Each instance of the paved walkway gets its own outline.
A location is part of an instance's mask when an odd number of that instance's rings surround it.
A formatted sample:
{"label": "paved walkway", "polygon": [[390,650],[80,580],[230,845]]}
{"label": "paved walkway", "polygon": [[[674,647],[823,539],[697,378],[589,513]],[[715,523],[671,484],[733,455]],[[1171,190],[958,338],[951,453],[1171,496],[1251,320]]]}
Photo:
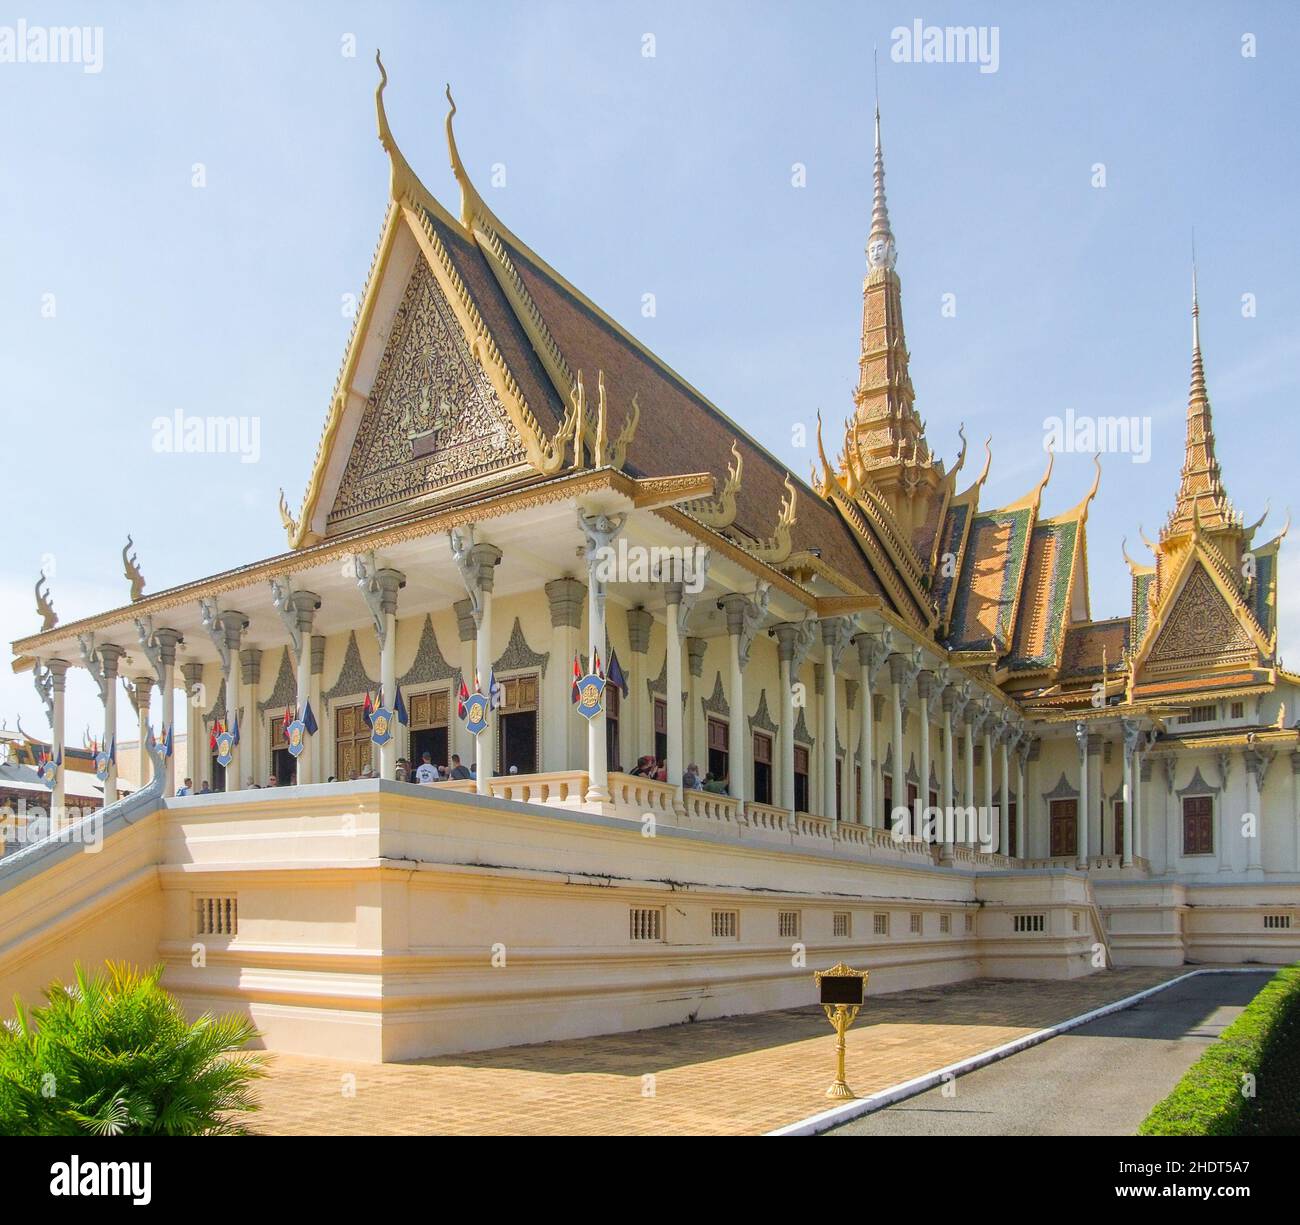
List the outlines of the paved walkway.
{"label": "paved walkway", "polygon": [[[286,1055],[272,1056],[270,1077],[258,1086],[263,1108],[252,1120],[256,1131],[281,1134],[755,1134],[778,1128],[828,1108],[824,1090],[834,1075],[834,1035],[819,1007],[778,1011],[616,1035],[510,1048],[396,1064],[358,1064]],[[848,1081],[861,1096],[904,1081],[1181,975],[1182,968],[1112,970],[1068,982],[1031,982],[987,979],[871,997],[848,1037]]]}
{"label": "paved walkway", "polygon": [[957,1079],[948,1086],[950,1097],[937,1088],[836,1129],[831,1135],[969,1136],[1084,1135],[1133,1135],[1150,1110],[1169,1093],[1185,1072],[1271,978],[1272,972],[1253,974],[1202,975],[1154,995],[1131,1008],[1115,1013]]}

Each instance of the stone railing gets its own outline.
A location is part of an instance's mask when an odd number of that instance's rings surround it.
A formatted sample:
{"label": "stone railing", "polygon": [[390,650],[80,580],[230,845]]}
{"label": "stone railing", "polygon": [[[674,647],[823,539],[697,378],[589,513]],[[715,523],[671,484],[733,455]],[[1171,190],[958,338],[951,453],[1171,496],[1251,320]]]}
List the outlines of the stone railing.
{"label": "stone railing", "polygon": [[[582,771],[560,771],[556,772],[521,775],[507,775],[493,778],[490,783],[491,794],[497,798],[526,803],[578,806],[584,802],[588,786],[588,774]],[[611,775],[611,789],[615,778],[625,777]]]}
{"label": "stone railing", "polygon": [[738,821],[740,808],[739,801],[732,797],[704,791],[700,789],[692,789],[684,791],[684,800],[687,818],[716,821],[734,824]]}
{"label": "stone railing", "polygon": [[746,814],[750,827],[757,831],[763,831],[784,835],[790,832],[792,815],[786,809],[750,801],[746,806]]}
{"label": "stone railing", "polygon": [[638,813],[673,814],[675,788],[670,784],[644,777],[612,772],[608,775],[608,784],[612,802],[617,805],[635,809]]}

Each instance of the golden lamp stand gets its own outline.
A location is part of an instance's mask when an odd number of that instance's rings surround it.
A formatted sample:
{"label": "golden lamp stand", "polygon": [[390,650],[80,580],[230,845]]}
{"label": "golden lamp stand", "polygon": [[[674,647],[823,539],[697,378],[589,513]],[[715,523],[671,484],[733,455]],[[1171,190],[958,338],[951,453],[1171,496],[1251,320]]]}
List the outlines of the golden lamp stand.
{"label": "golden lamp stand", "polygon": [[858,1015],[864,1000],[868,975],[868,971],[857,971],[841,962],[828,970],[814,973],[814,978],[825,1014],[836,1031],[837,1072],[835,1080],[826,1091],[827,1098],[839,1100],[850,1100],[856,1097],[846,1082],[846,1032]]}

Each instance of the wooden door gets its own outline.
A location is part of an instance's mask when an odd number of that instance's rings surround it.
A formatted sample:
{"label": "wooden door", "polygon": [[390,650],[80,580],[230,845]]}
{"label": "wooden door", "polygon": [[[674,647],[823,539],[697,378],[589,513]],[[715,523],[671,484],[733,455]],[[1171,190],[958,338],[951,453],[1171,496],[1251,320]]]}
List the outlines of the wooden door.
{"label": "wooden door", "polygon": [[1078,801],[1073,799],[1052,801],[1050,809],[1050,853],[1051,857],[1077,855]]}

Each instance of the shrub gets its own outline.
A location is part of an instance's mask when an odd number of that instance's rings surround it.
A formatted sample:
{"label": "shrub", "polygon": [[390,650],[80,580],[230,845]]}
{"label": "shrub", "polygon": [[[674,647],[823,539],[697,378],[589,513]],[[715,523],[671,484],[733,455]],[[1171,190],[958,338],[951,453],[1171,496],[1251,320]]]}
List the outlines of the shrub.
{"label": "shrub", "polygon": [[[1156,1106],[1139,1129],[1138,1135],[1169,1136],[1296,1135],[1300,1131],[1300,992],[1300,963],[1280,970],[1182,1078],[1171,1094]],[[1243,1088],[1247,1076],[1253,1077],[1257,1096],[1245,1096]]]}
{"label": "shrub", "polygon": [[190,1025],[176,999],[160,987],[161,966],[143,974],[131,967],[110,963],[92,978],[77,964],[74,984],[55,983],[45,991],[47,1004],[27,1012],[16,999],[16,1016],[0,1027],[0,1135],[196,1135],[245,1134],[236,1116],[258,1108],[250,1093],[253,1080],[264,1075],[262,1056],[239,1050],[258,1033],[249,1020],[235,1016],[216,1018],[206,1015]]}

